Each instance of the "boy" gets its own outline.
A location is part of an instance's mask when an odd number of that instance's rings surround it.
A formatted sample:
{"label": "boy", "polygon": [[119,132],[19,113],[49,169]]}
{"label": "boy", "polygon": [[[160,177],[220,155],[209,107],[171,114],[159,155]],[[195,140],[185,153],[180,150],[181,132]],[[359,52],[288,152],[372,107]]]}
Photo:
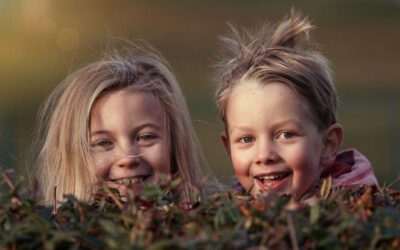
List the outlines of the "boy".
{"label": "boy", "polygon": [[309,192],[319,184],[321,178],[333,176],[332,187],[348,185],[378,185],[371,166],[367,159],[354,149],[337,153],[343,140],[343,129],[336,119],[337,96],[327,61],[321,54],[312,48],[308,33],[313,27],[308,20],[295,13],[274,28],[266,24],[256,33],[247,32],[247,37],[242,39],[234,29],[235,38],[223,38],[233,55],[220,63],[220,71],[216,99],[221,118],[225,125],[225,132],[221,135],[224,145],[231,159],[238,180],[243,188],[255,196],[261,192],[271,191],[290,194],[300,197]]}

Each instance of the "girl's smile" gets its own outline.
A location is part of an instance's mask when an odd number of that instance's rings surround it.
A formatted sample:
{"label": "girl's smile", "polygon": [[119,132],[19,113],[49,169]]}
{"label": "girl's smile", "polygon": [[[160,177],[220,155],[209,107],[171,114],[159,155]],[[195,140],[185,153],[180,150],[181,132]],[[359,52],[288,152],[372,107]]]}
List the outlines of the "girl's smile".
{"label": "girl's smile", "polygon": [[142,189],[144,183],[155,183],[159,181],[160,174],[164,174],[169,175],[171,171],[170,146],[170,140],[164,128],[165,113],[157,99],[151,94],[147,92],[123,89],[109,92],[99,98],[94,105],[90,117],[90,139],[92,160],[98,176],[109,187],[118,189],[122,196],[125,196],[128,189],[132,189],[137,192]]}

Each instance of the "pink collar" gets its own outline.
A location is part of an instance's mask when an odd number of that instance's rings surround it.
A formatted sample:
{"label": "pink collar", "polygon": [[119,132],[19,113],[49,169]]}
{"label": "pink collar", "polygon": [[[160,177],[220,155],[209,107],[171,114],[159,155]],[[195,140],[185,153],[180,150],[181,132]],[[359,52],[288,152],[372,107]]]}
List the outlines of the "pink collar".
{"label": "pink collar", "polygon": [[378,183],[373,171],[371,164],[366,157],[356,150],[354,149],[348,149],[338,153],[334,164],[324,169],[320,177],[325,178],[331,175],[332,179],[332,187],[344,186],[357,185],[367,185],[378,186]]}

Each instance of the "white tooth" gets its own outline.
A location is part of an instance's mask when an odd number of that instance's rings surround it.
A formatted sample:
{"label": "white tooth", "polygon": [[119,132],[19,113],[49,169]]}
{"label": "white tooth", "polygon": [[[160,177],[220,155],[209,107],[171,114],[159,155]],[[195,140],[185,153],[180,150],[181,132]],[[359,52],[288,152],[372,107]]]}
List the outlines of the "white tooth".
{"label": "white tooth", "polygon": [[285,176],[283,175],[285,174],[280,174],[276,175],[272,175],[259,177],[259,179],[263,181],[263,182],[267,180],[274,180],[279,179]]}
{"label": "white tooth", "polygon": [[130,179],[130,184],[134,184],[139,182],[139,177],[134,177]]}
{"label": "white tooth", "polygon": [[124,178],[116,180],[115,183],[125,185],[130,185],[138,183],[142,181],[146,177],[139,176],[135,176],[137,177],[128,178]]}

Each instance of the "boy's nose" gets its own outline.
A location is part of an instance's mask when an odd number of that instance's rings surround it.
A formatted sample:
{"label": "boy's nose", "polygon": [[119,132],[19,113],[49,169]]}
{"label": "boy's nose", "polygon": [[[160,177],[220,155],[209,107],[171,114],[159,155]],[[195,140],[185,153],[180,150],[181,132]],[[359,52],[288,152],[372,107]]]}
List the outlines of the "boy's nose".
{"label": "boy's nose", "polygon": [[259,142],[258,149],[256,159],[256,163],[262,165],[266,165],[275,163],[278,161],[279,157],[275,149],[273,144],[270,142],[261,142],[260,144]]}

